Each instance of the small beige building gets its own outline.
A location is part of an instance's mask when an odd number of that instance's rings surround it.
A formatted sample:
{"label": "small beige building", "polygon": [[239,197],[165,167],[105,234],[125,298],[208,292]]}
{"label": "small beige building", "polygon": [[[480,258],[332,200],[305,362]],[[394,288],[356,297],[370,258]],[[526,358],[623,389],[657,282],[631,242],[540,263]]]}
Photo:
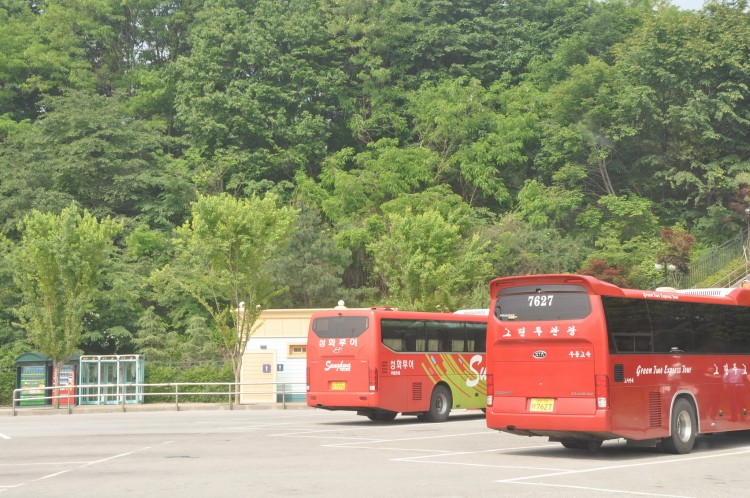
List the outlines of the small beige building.
{"label": "small beige building", "polygon": [[306,359],[307,339],[310,316],[319,309],[271,309],[262,311],[259,319],[260,325],[249,340],[243,359],[240,382],[259,384],[250,386],[242,385],[241,404],[277,402],[282,401],[282,391],[286,401],[304,401],[306,388]]}

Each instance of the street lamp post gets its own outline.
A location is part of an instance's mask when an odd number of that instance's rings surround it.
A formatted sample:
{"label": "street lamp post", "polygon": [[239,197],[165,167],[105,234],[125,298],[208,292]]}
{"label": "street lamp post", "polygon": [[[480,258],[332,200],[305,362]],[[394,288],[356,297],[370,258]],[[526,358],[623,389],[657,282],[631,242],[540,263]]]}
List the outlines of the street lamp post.
{"label": "street lamp post", "polygon": [[658,262],[654,264],[654,268],[659,271],[664,270],[664,283],[669,285],[669,275],[670,271],[674,276],[674,272],[678,269],[675,265],[671,263],[660,263]]}

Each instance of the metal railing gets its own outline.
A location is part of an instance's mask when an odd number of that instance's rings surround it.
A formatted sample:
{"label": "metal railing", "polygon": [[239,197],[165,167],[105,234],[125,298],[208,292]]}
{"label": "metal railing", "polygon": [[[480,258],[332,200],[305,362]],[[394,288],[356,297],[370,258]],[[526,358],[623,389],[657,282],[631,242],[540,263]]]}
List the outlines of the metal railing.
{"label": "metal railing", "polygon": [[[226,403],[231,410],[243,396],[272,397],[274,401],[253,401],[241,404],[250,404],[273,403],[280,404],[286,410],[289,396],[307,393],[304,382],[228,383],[214,382],[212,383],[169,383],[147,384],[111,384],[18,388],[13,391],[12,404],[12,413],[15,417],[18,408],[32,408],[49,407],[57,401],[66,408],[69,414],[75,409],[76,401],[94,398],[96,402],[76,406],[122,406],[122,411],[126,411],[126,405],[141,404],[132,402],[134,397],[162,396],[174,398],[175,410],[180,410],[180,398],[188,398],[206,396],[217,396],[226,397]],[[185,390],[196,387],[210,388],[206,391]],[[258,389],[263,386],[275,386],[275,389]],[[23,406],[23,403],[39,403],[43,404]],[[301,388],[288,388],[301,385]],[[75,394],[68,392],[75,389]],[[95,389],[95,394],[89,391]]]}
{"label": "metal railing", "polygon": [[[737,235],[718,246],[713,247],[702,256],[688,265],[688,272],[680,283],[680,287],[689,288],[697,285],[728,266],[735,259],[742,258],[745,253],[745,247],[748,241],[748,232],[743,230]],[[732,274],[727,276],[727,281],[721,281],[711,286],[726,286],[734,282],[733,278],[740,276]]]}

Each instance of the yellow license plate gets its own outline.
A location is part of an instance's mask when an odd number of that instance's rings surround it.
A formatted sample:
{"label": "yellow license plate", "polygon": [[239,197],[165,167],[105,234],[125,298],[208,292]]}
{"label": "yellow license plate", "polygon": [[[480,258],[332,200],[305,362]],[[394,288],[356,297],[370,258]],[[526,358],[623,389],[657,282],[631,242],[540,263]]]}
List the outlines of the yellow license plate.
{"label": "yellow license plate", "polygon": [[554,398],[531,398],[530,411],[535,412],[552,412],[554,407]]}
{"label": "yellow license plate", "polygon": [[331,382],[331,390],[340,390],[342,391],[346,389],[346,382],[344,381],[335,381]]}

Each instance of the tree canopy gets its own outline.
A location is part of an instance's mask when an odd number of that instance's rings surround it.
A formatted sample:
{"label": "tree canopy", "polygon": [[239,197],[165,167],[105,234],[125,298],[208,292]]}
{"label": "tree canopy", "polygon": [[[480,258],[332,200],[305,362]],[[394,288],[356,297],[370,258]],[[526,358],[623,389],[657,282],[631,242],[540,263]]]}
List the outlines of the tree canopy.
{"label": "tree canopy", "polygon": [[[29,2],[7,0],[0,9],[0,276],[15,274],[13,255],[41,236],[33,229],[45,217],[71,217],[71,204],[85,211],[84,219],[122,228],[113,236],[103,295],[85,295],[78,347],[101,354],[147,350],[165,361],[196,361],[228,354],[231,312],[243,301],[250,314],[260,307],[329,307],[344,298],[349,306],[390,305],[420,310],[486,306],[488,280],[498,276],[544,272],[584,272],[631,287],[653,287],[664,277],[653,263],[670,259],[682,275],[702,253],[747,229],[750,200],[750,20],[746,1],[709,0],[701,10],[683,11],[665,1],[587,0],[455,0],[179,0]],[[5,354],[29,344],[42,325],[30,327],[28,281],[0,278],[0,351]],[[164,288],[165,268],[181,278],[183,293]]]}

